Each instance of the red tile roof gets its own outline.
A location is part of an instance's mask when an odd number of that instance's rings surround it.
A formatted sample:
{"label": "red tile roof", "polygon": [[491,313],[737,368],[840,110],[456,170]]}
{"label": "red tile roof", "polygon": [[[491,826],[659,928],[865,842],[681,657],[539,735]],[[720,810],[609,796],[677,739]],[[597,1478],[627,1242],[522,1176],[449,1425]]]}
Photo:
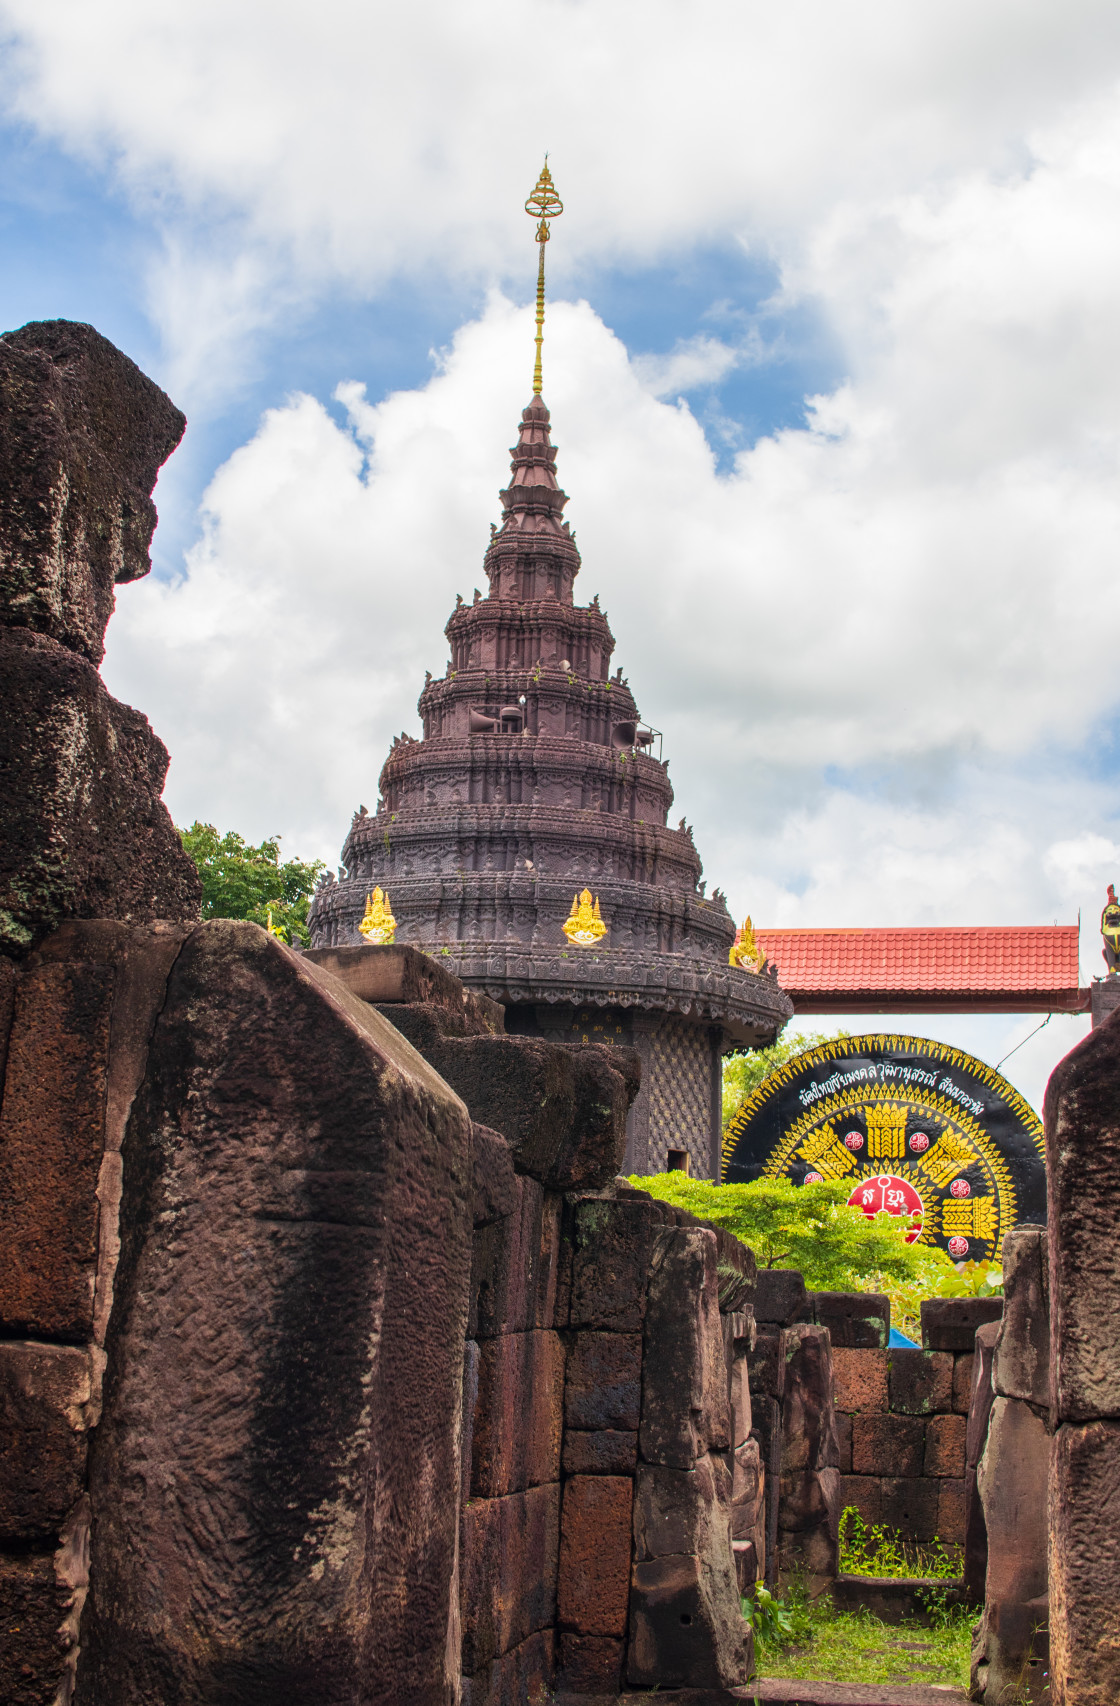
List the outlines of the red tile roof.
{"label": "red tile roof", "polygon": [[799,1011],[904,1011],[970,1009],[997,1011],[1080,1009],[1088,1005],[1088,992],[1079,991],[1079,926],[1049,926],[811,929],[755,929],[757,943],[778,969],[778,979]]}

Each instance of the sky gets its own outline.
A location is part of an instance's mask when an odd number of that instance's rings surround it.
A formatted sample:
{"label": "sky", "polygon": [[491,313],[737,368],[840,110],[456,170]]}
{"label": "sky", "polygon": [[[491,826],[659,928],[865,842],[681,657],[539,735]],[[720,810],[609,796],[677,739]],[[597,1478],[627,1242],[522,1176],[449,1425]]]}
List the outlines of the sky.
{"label": "sky", "polygon": [[[565,207],[550,241],[544,390],[583,563],[576,597],[600,596],[643,715],[663,733],[677,804],[735,915],[773,926],[1082,923],[1082,980],[1101,971],[1097,924],[1107,882],[1120,879],[1120,575],[1120,11],[1111,0],[786,0],[522,0],[516,11],[488,0],[155,3],[151,0],[0,0],[0,290],[5,328],[56,315],[91,321],[164,386],[190,419],[185,441],[160,476],[153,576],[120,590],[103,673],[112,692],[143,709],[173,754],[165,799],[178,823],[201,819],[334,863],[355,807],[376,804],[378,772],[394,732],[415,731],[424,670],[443,673],[447,614],[476,584],[531,374],[536,245],[522,206],[546,153]],[[1026,1015],[889,1021],[998,1059],[1037,1107],[1049,1072],[1087,1021]]]}

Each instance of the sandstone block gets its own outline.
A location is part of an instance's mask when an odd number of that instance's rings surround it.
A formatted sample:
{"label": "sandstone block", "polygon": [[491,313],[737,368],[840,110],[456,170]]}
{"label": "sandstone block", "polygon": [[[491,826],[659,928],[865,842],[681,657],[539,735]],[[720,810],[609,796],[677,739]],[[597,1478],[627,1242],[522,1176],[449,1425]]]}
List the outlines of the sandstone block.
{"label": "sandstone block", "polygon": [[949,1353],[896,1347],[891,1353],[890,1374],[890,1408],[896,1412],[917,1415],[927,1415],[949,1411],[952,1407],[953,1359]]}
{"label": "sandstone block", "polygon": [[637,1462],[637,1432],[606,1430],[588,1432],[577,1432],[566,1428],[563,1437],[562,1461],[565,1474],[610,1475],[633,1475]]}
{"label": "sandstone block", "polygon": [[852,1415],[838,1411],[836,1417],[838,1445],[838,1464],[841,1474],[850,1474],[852,1470]]}
{"label": "sandstone block", "polygon": [[1002,1249],[1004,1281],[1003,1314],[994,1352],[992,1381],[995,1392],[1000,1396],[1022,1399],[1048,1409],[1050,1401],[1049,1366],[1048,1252],[1045,1228],[1019,1224],[1006,1234]]}
{"label": "sandstone block", "polygon": [[930,1418],[926,1427],[924,1470],[926,1476],[941,1477],[962,1480],[965,1472],[966,1418],[953,1414],[942,1414]]}
{"label": "sandstone block", "polygon": [[886,1475],[895,1478],[922,1476],[925,1448],[926,1422],[920,1417],[890,1414],[885,1416],[857,1416],[853,1418],[853,1440],[852,1461],[854,1473]]}
{"label": "sandstone block", "polygon": [[742,1312],[724,1312],[722,1316],[725,1364],[728,1372],[732,1446],[738,1446],[748,1439],[752,1426],[752,1416],[749,1379],[749,1361],[756,1330],[752,1311]]}
{"label": "sandstone block", "polygon": [[988,1550],[985,1599],[992,1601],[1028,1601],[1047,1591],[1047,1547],[1046,1506],[1050,1449],[1045,1424],[1024,1402],[997,1397],[994,1401],[986,1446],[978,1471],[978,1487],[984,1510]]}
{"label": "sandstone block", "polygon": [[819,1528],[835,1536],[840,1508],[838,1504],[841,1477],[835,1468],[827,1468],[815,1471],[800,1471],[781,1475],[780,1480],[778,1527],[783,1532],[800,1534]]}
{"label": "sandstone block", "polygon": [[[193,931],[175,962],[124,1142],[123,1244],[109,1339],[105,1406],[89,1465],[98,1562],[83,1620],[79,1690],[129,1706],[161,1698],[170,1674],[185,1698],[215,1698],[235,1671],[239,1688],[262,1697],[343,1700],[356,1692],[446,1699],[458,1515],[459,1437],[471,1238],[470,1121],[462,1104],[390,1025],[333,979],[252,925],[215,920]],[[159,1475],[137,1475],[140,1463],[159,1463]]]}
{"label": "sandstone block", "polygon": [[680,1228],[667,1233],[658,1245],[658,1255],[649,1277],[645,1327],[639,1451],[645,1462],[686,1469],[708,1450],[727,1450],[731,1441],[731,1420],[718,1294],[715,1238],[703,1228]]}
{"label": "sandstone block", "polygon": [[642,1336],[638,1334],[582,1332],[574,1336],[567,1361],[564,1393],[565,1427],[582,1430],[605,1429],[638,1430],[641,1414],[642,1368]]}
{"label": "sandstone block", "polygon": [[728,1688],[745,1684],[753,1668],[753,1637],[739,1610],[736,1584],[733,1607],[711,1601],[702,1559],[694,1555],[678,1554],[635,1563],[631,1593],[627,1677],[632,1687]]}
{"label": "sandstone block", "polygon": [[645,1318],[647,1280],[657,1226],[650,1203],[642,1200],[599,1199],[577,1203],[574,1216],[570,1323],[573,1328],[596,1328],[621,1332],[640,1332]]}
{"label": "sandstone block", "polygon": [[463,984],[435,958],[417,948],[402,944],[363,945],[305,950],[303,956],[337,978],[358,998],[372,1004],[417,1004],[438,1009],[446,1015],[457,1017],[465,1011],[465,992]]}
{"label": "sandstone block", "polygon": [[803,1277],[797,1270],[758,1269],[754,1299],[754,1313],[757,1321],[784,1327],[808,1318],[811,1308]]}
{"label": "sandstone block", "polygon": [[628,1050],[593,1046],[572,1050],[524,1036],[445,1038],[423,1050],[427,1059],[462,1098],[475,1120],[502,1133],[510,1144],[518,1170],[532,1176],[553,1191],[599,1189],[613,1180],[623,1161],[627,1112],[638,1085],[638,1069]]}
{"label": "sandstone block", "polygon": [[0,1698],[6,1706],[51,1706],[62,1693],[72,1660],[74,1637],[70,1625],[73,1620],[74,1591],[57,1578],[53,1557],[31,1554],[0,1556]]}
{"label": "sandstone block", "polygon": [[841,1348],[834,1347],[831,1354],[834,1379],[835,1407],[838,1411],[871,1414],[885,1413],[889,1407],[889,1375],[891,1354],[884,1350]]}
{"label": "sandstone block", "polygon": [[874,1476],[841,1474],[838,1494],[841,1511],[850,1506],[855,1507],[868,1527],[881,1523],[882,1496],[880,1480]]}
{"label": "sandstone block", "polygon": [[1100,1421],[1078,1426],[1063,1425],[1053,1439],[1050,1481],[1049,1569],[1051,1689],[1054,1706],[1113,1706],[1120,1697],[1120,1521],[1120,1421]]}
{"label": "sandstone block", "polygon": [[975,1340],[976,1348],[973,1361],[973,1384],[966,1429],[966,1464],[972,1469],[978,1465],[984,1449],[995,1394],[992,1380],[994,1349],[999,1333],[999,1323],[989,1323],[978,1329]]}
{"label": "sandstone block", "polygon": [[518,1647],[496,1659],[474,1676],[462,1678],[462,1706],[539,1706],[550,1698],[554,1679],[554,1632],[549,1628],[536,1633]]}
{"label": "sandstone block", "polygon": [[563,1493],[558,1591],[558,1616],[561,1626],[578,1634],[621,1637],[625,1634],[630,1572],[633,1482],[625,1477],[594,1477],[575,1475],[566,1480]]}
{"label": "sandstone block", "polygon": [[478,1338],[487,1338],[503,1332],[521,1332],[537,1328],[551,1328],[555,1323],[555,1303],[559,1261],[561,1198],[523,1174],[511,1178],[511,1213],[476,1232],[472,1268],[472,1301],[471,1324]]}
{"label": "sandstone block", "polygon": [[15,1342],[0,1342],[0,1539],[24,1541],[57,1537],[82,1493],[85,1479],[88,1405],[91,1397],[91,1365],[88,1353],[78,1348]]}
{"label": "sandstone block", "polygon": [[839,1452],[833,1397],[833,1371],[827,1329],[808,1323],[783,1330],[782,1354],[785,1365],[782,1421],[783,1433],[782,1468],[784,1473],[799,1469],[819,1470],[838,1466]]}
{"label": "sandstone block", "polygon": [[944,1543],[964,1546],[966,1538],[967,1512],[966,1480],[962,1478],[940,1480],[938,1491],[937,1534]]}
{"label": "sandstone block", "polygon": [[472,1501],[464,1508],[461,1526],[461,1571],[462,1665],[465,1672],[472,1675],[555,1620],[559,1535],[560,1487],[555,1483],[498,1499]]}
{"label": "sandstone block", "polygon": [[617,1697],[622,1681],[622,1671],[625,1654],[625,1643],[621,1638],[579,1635],[564,1631],[559,1636],[557,1671],[558,1688],[562,1691],[577,1694],[604,1694]]}
{"label": "sandstone block", "polygon": [[[473,1224],[476,1230],[487,1228],[511,1217],[520,1206],[518,1182],[508,1144],[502,1135],[476,1123],[472,1127],[472,1184]],[[472,1319],[472,1326],[477,1327],[477,1321]]]}
{"label": "sandstone block", "polygon": [[748,1360],[748,1376],[752,1398],[769,1397],[780,1399],[784,1386],[785,1365],[781,1352],[781,1329],[771,1326],[761,1326],[758,1331],[755,1346]]}
{"label": "sandstone block", "polygon": [[0,748],[5,754],[4,786],[0,793],[0,951],[18,959],[67,917],[101,918],[140,922],[161,918],[187,922],[198,917],[202,890],[196,867],[186,854],[160,796],[169,763],[167,753],[142,714],[111,699],[94,666],[48,637],[25,629],[0,629]]}
{"label": "sandstone block", "polygon": [[880,1519],[883,1524],[900,1530],[919,1543],[931,1542],[937,1532],[939,1509],[939,1482],[934,1479],[883,1477],[880,1482]]}
{"label": "sandstone block", "polygon": [[167,396],[126,357],[89,325],[58,320],[33,323],[0,338],[0,524],[4,537],[0,583],[0,623],[41,632],[98,666],[103,655],[105,628],[113,609],[115,585],[147,575],[156,512],[150,496],[160,467],[178,444],[186,422]]}
{"label": "sandstone block", "polygon": [[817,1324],[828,1328],[834,1353],[839,1347],[887,1349],[890,1333],[890,1299],[882,1294],[817,1291],[813,1295],[813,1315]]}
{"label": "sandstone block", "polygon": [[733,1480],[722,1457],[703,1456],[689,1471],[640,1463],[635,1484],[634,1525],[634,1557],[639,1561],[677,1553],[708,1553],[722,1541],[727,1557],[720,1560],[730,1566],[730,1514]]}
{"label": "sandstone block", "polygon": [[10,959],[0,956],[0,1092],[2,1092],[14,1007],[15,991],[18,975],[16,966]]}
{"label": "sandstone block", "polygon": [[974,1363],[973,1353],[957,1353],[954,1359],[953,1390],[952,1405],[954,1412],[967,1416],[971,1403]]}
{"label": "sandstone block", "polygon": [[1120,1151],[1120,1025],[1113,1017],[1091,1032],[1054,1070],[1046,1091],[1048,1222],[1050,1229],[1049,1299],[1051,1340],[1052,1424],[1120,1415],[1120,1359],[1115,1355],[1116,1323],[1120,1316],[1120,1238],[1116,1237]]}
{"label": "sandstone block", "polygon": [[564,1348],[555,1332],[538,1331],[503,1335],[480,1343],[478,1389],[472,1432],[472,1495],[483,1498],[497,1497],[559,1478],[564,1372]]}
{"label": "sandstone block", "polygon": [[759,1444],[755,1438],[734,1449],[731,1457],[732,1475],[732,1537],[737,1540],[753,1540],[764,1527],[764,1475]]}
{"label": "sandstone block", "polygon": [[114,976],[111,966],[57,963],[33,967],[20,981],[12,1030],[3,1105],[0,1115],[0,1319],[7,1330],[35,1338],[82,1341],[92,1337],[100,1210],[96,1194],[105,1141],[106,1102]]}
{"label": "sandstone block", "polygon": [[982,1325],[999,1319],[1002,1312],[1002,1299],[994,1298],[955,1298],[926,1300],[921,1305],[923,1348],[927,1351],[966,1352],[972,1350],[976,1329]]}

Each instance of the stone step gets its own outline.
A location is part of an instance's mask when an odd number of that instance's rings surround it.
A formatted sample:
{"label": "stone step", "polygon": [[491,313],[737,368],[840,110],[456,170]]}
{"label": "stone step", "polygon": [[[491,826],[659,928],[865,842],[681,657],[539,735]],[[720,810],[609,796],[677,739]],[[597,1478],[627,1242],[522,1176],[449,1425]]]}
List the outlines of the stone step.
{"label": "stone step", "polygon": [[[820,1680],[759,1679],[741,1688],[657,1689],[657,1700],[669,1706],[968,1706],[968,1693],[953,1686],[930,1684],[857,1684]],[[578,1695],[559,1691],[555,1697],[555,1706],[651,1706],[652,1694],[628,1692],[618,1695]]]}

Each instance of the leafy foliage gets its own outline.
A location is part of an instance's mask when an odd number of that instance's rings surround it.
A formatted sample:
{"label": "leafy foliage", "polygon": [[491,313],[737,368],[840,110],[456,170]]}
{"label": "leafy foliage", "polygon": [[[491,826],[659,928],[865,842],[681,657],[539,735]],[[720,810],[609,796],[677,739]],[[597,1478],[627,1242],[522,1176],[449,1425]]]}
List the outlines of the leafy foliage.
{"label": "leafy foliage", "polygon": [[308,945],[307,915],[315,884],[325,867],[321,861],[280,860],[280,836],[265,840],[258,846],[251,846],[235,830],[220,835],[215,826],[195,821],[189,828],[178,830],[184,847],[199,869],[203,888],[202,917],[244,919],[266,927],[270,911],[274,928],[289,941]]}
{"label": "leafy foliage", "polygon": [[921,1545],[905,1540],[899,1532],[884,1525],[866,1525],[856,1506],[846,1506],[841,1516],[839,1526],[839,1567],[841,1572],[858,1576],[958,1580],[963,1566],[959,1549],[947,1547],[936,1535],[932,1543]]}
{"label": "leafy foliage", "polygon": [[836,1606],[827,1594],[810,1599],[802,1577],[794,1576],[776,1607],[784,1623],[773,1636],[754,1623],[757,1673],[766,1677],[807,1678],[876,1685],[917,1681],[968,1687],[973,1609],[945,1603],[946,1584],[930,1584],[929,1596],[939,1596],[940,1609],[930,1606],[932,1628],[911,1619],[897,1625],[885,1623],[863,1608],[855,1612]]}
{"label": "leafy foliage", "polygon": [[724,1058],[722,1074],[722,1124],[725,1129],[743,1101],[753,1094],[767,1078],[796,1056],[823,1043],[853,1034],[843,1030],[832,1032],[808,1033],[779,1038],[767,1048],[728,1055]]}
{"label": "leafy foliage", "polygon": [[760,1639],[775,1645],[791,1639],[793,1634],[793,1622],[782,1601],[771,1594],[762,1581],[757,1581],[749,1594],[741,1598],[742,1615]]}
{"label": "leafy foliage", "polygon": [[902,1217],[881,1213],[872,1218],[846,1206],[851,1186],[839,1180],[799,1185],[779,1178],[720,1185],[692,1179],[680,1171],[648,1177],[633,1177],[631,1183],[708,1221],[725,1227],[754,1250],[760,1266],[800,1269],[810,1290],[885,1292],[891,1299],[892,1324],[906,1335],[920,1340],[920,1302],[927,1297],[961,1295],[966,1288],[947,1254],[936,1245],[904,1242],[910,1223]]}

